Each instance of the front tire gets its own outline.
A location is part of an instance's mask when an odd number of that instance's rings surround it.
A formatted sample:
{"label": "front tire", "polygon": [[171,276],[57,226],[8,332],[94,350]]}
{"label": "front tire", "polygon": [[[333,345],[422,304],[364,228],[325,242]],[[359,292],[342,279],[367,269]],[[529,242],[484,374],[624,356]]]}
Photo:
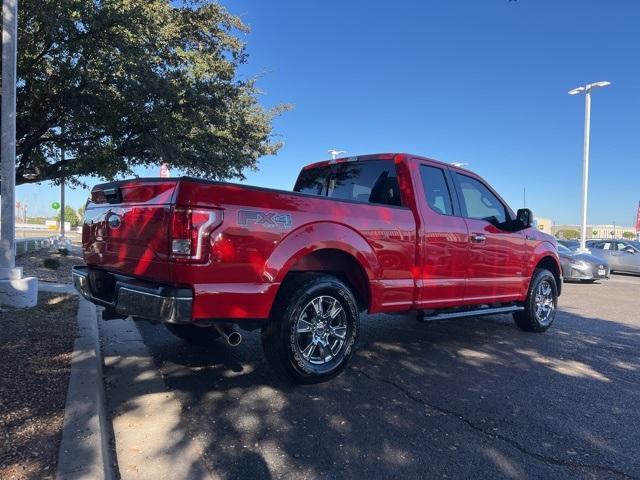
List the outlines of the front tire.
{"label": "front tire", "polygon": [[555,278],[551,272],[545,269],[540,268],[535,270],[530,284],[527,298],[524,304],[524,310],[516,312],[513,315],[516,325],[522,330],[534,332],[544,332],[550,327],[554,320],[557,308],[558,290]]}
{"label": "front tire", "polygon": [[197,345],[208,345],[221,336],[214,327],[200,327],[190,324],[178,324],[164,323],[164,325],[174,336],[179,338],[190,344]]}
{"label": "front tire", "polygon": [[359,328],[359,315],[356,301],[348,286],[336,277],[324,274],[300,274],[291,278],[283,285],[273,309],[272,317],[262,332],[262,342],[266,358],[279,376],[288,381],[300,384],[313,384],[326,381],[338,375],[346,366],[353,352],[357,340]]}

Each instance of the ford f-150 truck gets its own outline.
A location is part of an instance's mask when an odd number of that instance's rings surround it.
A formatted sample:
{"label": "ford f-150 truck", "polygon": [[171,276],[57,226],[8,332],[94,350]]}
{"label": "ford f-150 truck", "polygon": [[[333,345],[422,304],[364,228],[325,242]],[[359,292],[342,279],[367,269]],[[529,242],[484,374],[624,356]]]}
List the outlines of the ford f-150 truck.
{"label": "ford f-150 truck", "polygon": [[103,319],[132,317],[163,323],[173,334],[188,342],[207,343],[221,335],[233,346],[241,341],[239,330],[261,329],[265,356],[278,373],[297,383],[314,383],[326,380],[343,371],[357,343],[360,312],[414,312],[419,320],[444,319],[511,312],[519,328],[536,332],[546,331],[554,320],[562,279],[555,239],[533,227],[530,209],[513,210],[481,177],[467,170],[411,154],[398,153],[361,156],[316,163],[303,168],[292,192],[183,177],[118,181],[94,186],[86,206],[82,238],[86,266],[73,268],[74,283],[83,296],[104,308]]}

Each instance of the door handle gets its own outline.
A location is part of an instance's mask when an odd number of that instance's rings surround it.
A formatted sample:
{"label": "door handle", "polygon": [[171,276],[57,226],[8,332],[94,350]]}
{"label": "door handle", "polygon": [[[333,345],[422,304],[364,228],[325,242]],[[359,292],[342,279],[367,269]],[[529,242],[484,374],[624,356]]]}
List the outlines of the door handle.
{"label": "door handle", "polygon": [[476,233],[472,233],[470,236],[472,242],[477,243],[482,243],[486,241],[486,236],[482,234]]}

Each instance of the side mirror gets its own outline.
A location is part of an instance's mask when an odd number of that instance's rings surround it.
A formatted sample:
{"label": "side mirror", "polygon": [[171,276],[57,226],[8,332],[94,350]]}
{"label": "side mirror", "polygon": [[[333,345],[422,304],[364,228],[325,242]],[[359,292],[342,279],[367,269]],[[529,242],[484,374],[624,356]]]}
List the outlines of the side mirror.
{"label": "side mirror", "polygon": [[530,228],[533,223],[533,214],[531,210],[526,208],[522,208],[517,211],[517,215],[516,220],[520,224],[522,229]]}
{"label": "side mirror", "polygon": [[628,247],[623,250],[624,251],[628,253],[633,254],[637,253],[636,252],[635,249],[631,248],[633,247]]}

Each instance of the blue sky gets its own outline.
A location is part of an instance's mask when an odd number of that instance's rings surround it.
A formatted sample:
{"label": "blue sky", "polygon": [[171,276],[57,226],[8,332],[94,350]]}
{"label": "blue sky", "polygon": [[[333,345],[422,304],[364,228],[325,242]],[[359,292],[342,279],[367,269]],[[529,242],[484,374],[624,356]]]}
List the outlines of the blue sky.
{"label": "blue sky", "polygon": [[[464,162],[488,180],[514,208],[522,207],[524,187],[527,193],[527,205],[537,215],[565,223],[579,222],[584,98],[568,96],[567,90],[590,81],[609,80],[612,85],[593,94],[589,222],[632,225],[640,195],[640,54],[640,1],[624,0],[614,2],[557,0],[377,1],[228,1],[220,2],[251,26],[251,33],[243,36],[248,45],[249,63],[240,70],[241,77],[258,77],[264,106],[290,102],[295,108],[276,119],[274,132],[285,144],[279,155],[261,159],[259,172],[247,172],[247,183],[290,190],[301,166],[327,157],[327,148],[339,148],[351,154],[403,151],[420,154],[448,162]],[[58,191],[44,184],[18,188],[18,197],[47,212]],[[69,193],[70,204],[76,207],[84,203],[86,191]]]}

